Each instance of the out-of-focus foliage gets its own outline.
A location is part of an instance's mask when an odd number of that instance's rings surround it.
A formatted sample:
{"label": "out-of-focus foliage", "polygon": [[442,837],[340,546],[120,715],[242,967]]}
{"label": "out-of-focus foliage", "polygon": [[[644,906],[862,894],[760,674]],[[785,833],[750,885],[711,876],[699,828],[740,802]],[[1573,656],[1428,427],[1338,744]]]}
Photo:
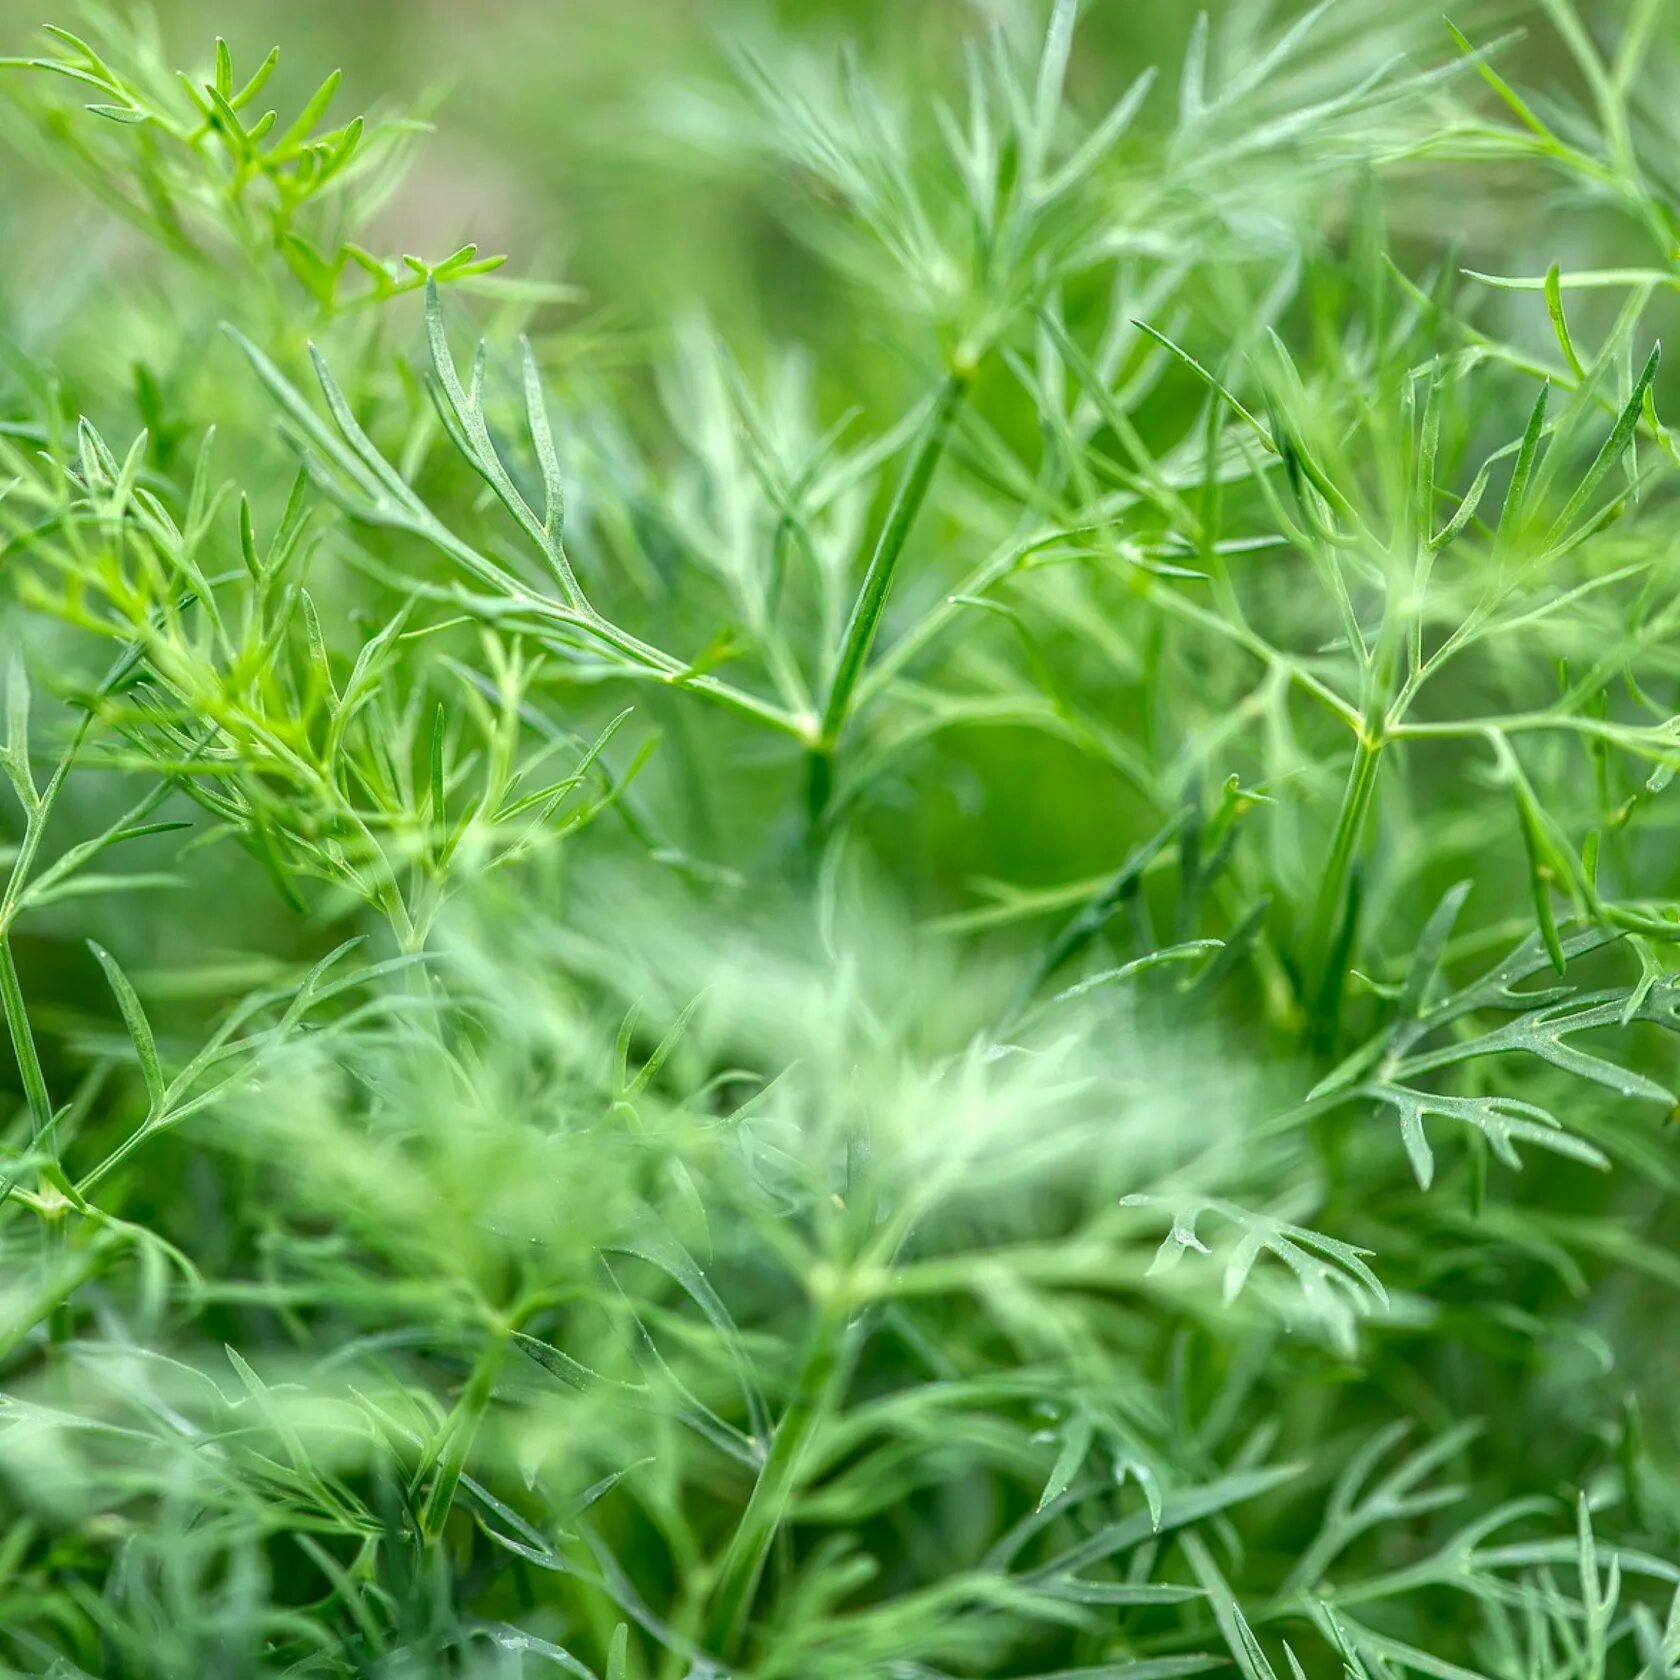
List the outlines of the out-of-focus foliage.
{"label": "out-of-focus foliage", "polygon": [[580,1676],[603,1680],[1162,1680],[1191,1674],[1588,1680],[1680,1674],[1673,1034],[1680,1029],[1676,440],[1661,344],[1680,283],[1680,12],[1666,0],[1466,6],[1450,23],[1397,6],[1011,4],[181,4],[79,8],[42,30],[0,11],[0,633],[5,669],[0,905],[0,1665],[26,1676]]}

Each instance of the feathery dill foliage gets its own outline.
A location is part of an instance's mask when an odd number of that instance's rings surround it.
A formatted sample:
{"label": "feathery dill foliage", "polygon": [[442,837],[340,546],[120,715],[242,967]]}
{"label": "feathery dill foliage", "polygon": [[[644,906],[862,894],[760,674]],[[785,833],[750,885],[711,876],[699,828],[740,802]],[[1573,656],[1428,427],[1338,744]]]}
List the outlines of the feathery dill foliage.
{"label": "feathery dill foliage", "polygon": [[[1680,291],[1680,11],[1666,0],[1538,0],[1520,38],[1473,3],[1446,29],[1399,6],[1235,4],[1145,30],[1148,9],[1053,0],[962,41],[954,12],[839,53],[808,23],[636,86],[578,147],[539,81],[572,46],[566,9],[489,12],[503,148],[571,147],[585,204],[680,187],[749,250],[676,217],[580,224],[588,302],[479,255],[388,251],[445,135],[344,113],[353,90],[215,45],[185,70],[129,8],[86,13],[5,62],[0,507],[7,813],[0,835],[0,1664],[27,1676],[571,1676],[658,1680],[1190,1676],[1597,1680],[1680,1675],[1675,1031],[1679,1028],[1680,529],[1658,336]],[[648,273],[694,277],[662,319]]]}

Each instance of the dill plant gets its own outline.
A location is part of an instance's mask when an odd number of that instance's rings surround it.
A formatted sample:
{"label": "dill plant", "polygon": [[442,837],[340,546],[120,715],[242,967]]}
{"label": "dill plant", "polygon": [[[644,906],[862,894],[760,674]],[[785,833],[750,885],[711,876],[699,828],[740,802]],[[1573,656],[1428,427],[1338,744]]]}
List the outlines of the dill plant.
{"label": "dill plant", "polygon": [[1129,10],[1008,6],[964,48],[948,21],[836,53],[812,24],[734,34],[584,162],[615,184],[668,179],[774,226],[821,330],[791,349],[773,284],[647,228],[587,280],[692,257],[696,294],[636,330],[468,245],[428,258],[383,249],[422,124],[335,115],[347,89],[215,44],[180,75],[158,29],[96,8],[3,63],[12,184],[71,183],[116,239],[62,316],[7,293],[0,585],[7,655],[0,998],[10,1042],[0,1214],[0,1658],[14,1674],[853,1678],[1664,1676],[1680,1669],[1673,1148],[1675,535],[1660,337],[1678,283],[1673,100],[1680,26],[1665,0],[1596,11],[1544,0],[1515,39],[1473,7],[1446,28],[1353,1],[1171,21],[1155,76]]}

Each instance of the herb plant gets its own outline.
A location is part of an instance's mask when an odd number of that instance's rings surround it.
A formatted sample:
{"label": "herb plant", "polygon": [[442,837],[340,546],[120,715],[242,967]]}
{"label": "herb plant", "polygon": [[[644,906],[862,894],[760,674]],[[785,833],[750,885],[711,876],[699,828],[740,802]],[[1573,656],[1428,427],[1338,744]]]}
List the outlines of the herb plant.
{"label": "herb plant", "polygon": [[[841,7],[851,46],[813,6],[715,7],[692,51],[654,45],[628,69],[565,7],[415,19],[432,50],[487,41],[439,124],[343,114],[380,68],[290,79],[293,54],[194,44],[125,9],[89,7],[0,62],[8,273],[0,282],[0,588],[8,806],[0,853],[0,1666],[19,1676],[579,1676],[586,1680],[1162,1680],[1226,1669],[1246,1680],[1652,1680],[1680,1674],[1680,1456],[1675,1035],[1679,1031],[1680,455],[1660,337],[1680,287],[1680,12],[1666,0],[1469,5],[1450,23],[1359,0],[1188,13],[1037,0],[972,9]],[[520,164],[523,215],[540,223],[539,145],[569,161],[576,279],[466,243],[403,253],[454,121]],[[541,79],[571,52],[603,85],[574,112]]]}

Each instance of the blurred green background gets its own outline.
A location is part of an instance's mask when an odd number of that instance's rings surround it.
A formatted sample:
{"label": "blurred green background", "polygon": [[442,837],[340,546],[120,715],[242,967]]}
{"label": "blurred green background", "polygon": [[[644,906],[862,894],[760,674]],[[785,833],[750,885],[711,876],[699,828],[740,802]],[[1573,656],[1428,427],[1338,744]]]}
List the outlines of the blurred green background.
{"label": "blurred green background", "polygon": [[[213,37],[226,36],[236,64],[253,65],[276,42],[284,51],[267,99],[284,110],[303,102],[327,67],[342,66],[346,77],[335,109],[343,113],[389,107],[421,112],[437,125],[387,216],[393,246],[430,249],[470,240],[509,256],[515,269],[581,282],[592,304],[620,323],[649,321],[695,299],[744,330],[756,322],[788,331],[821,330],[821,278],[766,211],[753,177],[670,141],[679,106],[727,69],[722,42],[775,29],[821,48],[854,41],[872,64],[923,66],[943,79],[953,73],[962,41],[988,16],[1029,32],[1041,27],[1032,4],[975,5],[966,0],[780,0],[410,0],[239,0],[167,0],[153,12],[171,62],[207,71]],[[1190,9],[1099,3],[1083,25],[1073,92],[1113,98],[1114,78],[1181,56]],[[41,233],[81,209],[46,180],[30,180],[13,166],[0,171],[0,187],[22,222]],[[38,24],[79,14],[33,0],[0,3],[0,50],[27,52]]]}
{"label": "blurred green background", "polygon": [[[1042,7],[1025,0],[469,0],[244,0],[166,0],[153,11],[169,62],[207,73],[213,36],[227,37],[236,64],[252,65],[276,42],[284,52],[268,98],[285,111],[305,99],[326,66],[345,70],[336,111],[417,110],[437,124],[386,218],[393,246],[431,249],[470,239],[508,256],[517,271],[580,282],[592,307],[620,326],[658,321],[698,300],[732,331],[821,337],[828,322],[824,271],[801,251],[766,204],[763,179],[694,138],[694,108],[729,77],[727,42],[781,36],[826,54],[849,42],[878,74],[884,68],[913,103],[960,84],[962,44],[993,23],[1028,41],[1042,26]],[[1074,104],[1099,111],[1147,65],[1163,72],[1157,100],[1168,101],[1198,13],[1208,11],[1216,62],[1230,6],[1098,0],[1084,10],[1069,82]],[[1451,57],[1451,42],[1434,8],[1376,8],[1357,0],[1333,8],[1316,32],[1322,56],[1332,57],[1335,37],[1382,29],[1421,63]],[[32,179],[14,165],[0,169],[0,193],[37,250],[83,208],[48,179]],[[10,0],[0,3],[0,50],[26,52],[41,21],[97,15],[97,9]],[[1483,38],[1541,15],[1535,0],[1464,0],[1453,19]],[[1497,240],[1507,231],[1467,212],[1464,202],[1418,208],[1430,234]],[[1537,29],[1534,41],[1514,41],[1501,59],[1529,76],[1565,68],[1555,36]],[[1285,2],[1268,8],[1273,35],[1310,8]],[[22,290],[32,262],[27,247],[7,284]]]}

